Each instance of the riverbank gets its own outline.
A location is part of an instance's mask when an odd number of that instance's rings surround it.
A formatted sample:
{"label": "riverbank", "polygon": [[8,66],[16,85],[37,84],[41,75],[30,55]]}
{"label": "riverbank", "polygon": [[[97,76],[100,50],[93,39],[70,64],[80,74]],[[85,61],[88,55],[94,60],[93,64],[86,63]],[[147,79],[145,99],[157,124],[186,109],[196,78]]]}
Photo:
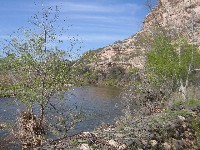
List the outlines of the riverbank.
{"label": "riverbank", "polygon": [[[125,113],[125,116],[119,117],[114,124],[105,124],[97,127],[95,130],[91,131],[80,132],[74,135],[63,138],[50,141],[47,141],[40,147],[35,148],[35,150],[44,149],[42,150],[65,149],[74,149],[89,150],[93,149],[100,150],[106,150],[110,149],[113,150],[134,149],[138,149],[167,150],[175,149],[186,150],[195,150],[199,149],[200,145],[200,100],[189,100],[185,101],[175,101],[170,105],[166,105],[161,109],[156,108],[151,113],[147,113],[147,109],[144,107],[138,108],[136,113],[134,114]],[[99,92],[100,92],[101,98],[107,98],[106,94],[109,90],[98,88],[88,90],[93,94]],[[4,147],[7,146],[14,141],[14,140],[8,141],[6,136],[7,145],[5,145],[5,139],[4,142]],[[117,91],[112,91],[111,89],[110,94],[115,95]],[[82,92],[83,94],[87,93],[84,89]],[[5,125],[1,125],[1,129],[3,129]],[[80,89],[76,92],[80,94]],[[92,122],[87,121],[88,125]],[[13,112],[13,106],[11,109]],[[99,90],[101,89],[101,93]],[[84,95],[80,95],[81,97]]]}
{"label": "riverbank", "polygon": [[[101,122],[109,123],[111,124],[115,122],[113,119],[122,115],[122,111],[121,100],[119,97],[121,90],[117,88],[102,86],[85,86],[83,87],[74,87],[69,90],[66,93],[62,102],[65,102],[58,108],[65,110],[69,108],[73,109],[73,108],[77,111],[81,111],[83,114],[83,118],[81,118],[82,121],[76,124],[76,125],[73,129],[68,132],[68,135],[73,135],[79,133],[83,131],[93,131],[95,127],[99,126],[103,123]],[[19,116],[19,110],[23,110],[26,109],[19,104],[21,104],[19,101],[18,105],[14,100],[13,102],[13,98],[2,98],[4,99],[0,99],[0,117],[1,121],[9,122],[13,120],[13,124],[15,124],[15,128],[12,130],[16,130],[17,123],[16,120]],[[32,111],[37,112],[38,107],[34,107]],[[0,134],[0,138],[5,138],[5,136]],[[7,128],[8,127],[3,128],[6,130]],[[58,138],[58,135],[57,137],[55,136],[54,138]],[[8,142],[7,146],[8,144],[9,146],[9,140]]]}
{"label": "riverbank", "polygon": [[[98,112],[103,111],[99,116],[93,114],[95,118],[94,121],[88,120],[81,126],[85,127],[80,129],[79,125],[77,132],[71,136],[66,136],[68,137],[44,141],[41,147],[35,147],[35,150],[44,149],[42,150],[65,149],[96,150],[126,150],[124,149],[131,150],[139,149],[166,150],[176,149],[185,150],[196,150],[200,148],[200,101],[195,99],[184,101],[174,101],[170,106],[167,102],[162,108],[157,108],[152,105],[153,110],[149,112],[145,106],[137,109],[137,111],[131,114],[127,113],[121,117],[114,123],[114,120],[109,124],[100,125],[101,120],[101,116],[104,116],[106,121],[111,120],[122,109],[116,108],[113,102],[117,103],[121,100],[119,98],[116,102],[116,97],[120,92],[119,90],[103,87],[96,87],[90,88],[86,87],[78,88],[74,88],[70,90],[69,95],[65,95],[67,99],[71,98],[71,102],[79,104],[84,108],[90,110],[90,114],[94,110]],[[3,148],[13,145],[11,144],[15,141],[14,136],[7,136],[1,141]],[[14,110],[13,106],[7,111],[3,112],[3,104],[0,112],[7,115]],[[113,114],[108,113],[112,109],[116,109]],[[90,125],[93,125],[98,128],[93,130]],[[86,93],[91,94],[87,97],[85,97]],[[9,98],[3,101],[8,102]],[[120,113],[118,117],[124,114]],[[76,98],[72,96],[76,94]],[[130,104],[134,104],[133,100]],[[5,126],[1,126],[3,130]],[[135,93],[132,90],[131,93]],[[98,100],[100,96],[101,100]],[[106,104],[101,103],[102,101]],[[90,128],[90,130],[86,129]],[[12,137],[10,141],[10,137]]]}
{"label": "riverbank", "polygon": [[176,149],[181,150],[198,150],[200,147],[200,102],[192,100],[186,104],[182,103],[182,109],[175,105],[167,109],[160,112],[156,112],[150,115],[141,115],[135,116],[123,117],[114,124],[112,125],[103,125],[97,128],[92,132],[83,132],[74,136],[47,142],[42,147],[34,149],[40,150],[40,148],[44,149],[71,149],[90,150],[94,149],[101,150],[103,149],[108,150],[126,150],[124,149],[131,150],[139,149],[166,150]]}

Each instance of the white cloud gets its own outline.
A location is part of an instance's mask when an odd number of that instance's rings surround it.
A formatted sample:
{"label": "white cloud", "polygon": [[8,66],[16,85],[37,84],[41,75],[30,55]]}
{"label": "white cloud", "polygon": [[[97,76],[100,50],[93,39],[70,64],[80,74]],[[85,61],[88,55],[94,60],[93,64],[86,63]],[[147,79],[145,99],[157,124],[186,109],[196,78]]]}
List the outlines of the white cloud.
{"label": "white cloud", "polygon": [[92,35],[94,34],[89,34],[87,35],[83,35],[83,40],[90,42],[95,41],[96,42],[97,41],[101,42],[102,41],[113,41],[122,39],[126,38],[121,35],[108,35],[104,34],[100,35],[98,34]]}
{"label": "white cloud", "polygon": [[105,22],[121,22],[125,23],[125,21],[128,22],[137,20],[137,19],[131,16],[115,16],[109,15],[111,16],[107,15],[108,16],[104,15],[98,16],[99,15],[85,14],[71,14],[73,15],[69,15],[69,19],[75,19],[80,20],[78,19],[89,20],[95,20]]}
{"label": "white cloud", "polygon": [[104,8],[106,7],[90,4],[85,4],[81,3],[83,4],[71,2],[64,2],[63,5],[63,9],[66,11],[86,12],[94,12],[92,11],[99,12],[103,12],[112,11],[109,9]]}
{"label": "white cloud", "polygon": [[[141,5],[135,3],[137,2],[131,2],[127,3],[126,1],[119,3],[119,1],[107,0],[94,0],[89,2],[82,0],[50,0],[44,4],[45,7],[52,6],[56,6],[56,5],[60,6],[60,20],[64,20],[67,17],[70,24],[73,24],[73,27],[70,27],[69,34],[74,34],[78,33],[81,35],[77,37],[78,40],[82,40],[88,44],[86,49],[90,49],[91,45],[94,47],[100,45],[102,43],[106,43],[113,42],[117,40],[121,40],[125,38],[138,30],[138,27],[141,22],[140,16],[136,15],[144,10],[142,10],[143,6]],[[41,2],[36,5],[38,6],[32,5],[28,2],[24,4],[24,7],[9,8],[7,11],[14,11],[15,9],[19,11],[26,12],[24,13],[18,13],[21,15],[25,14],[29,16],[30,12],[40,10],[41,6],[39,5],[43,2],[39,1]],[[61,36],[61,40],[67,41],[74,36]],[[0,39],[5,39],[9,38],[9,36],[0,36]],[[5,34],[5,30],[3,30],[3,34]]]}
{"label": "white cloud", "polygon": [[[104,5],[96,2],[90,3],[83,3],[82,1],[78,2],[72,2],[67,1],[69,2],[62,2],[62,11],[70,12],[88,12],[105,13],[118,13],[123,12],[128,10],[132,10],[132,12],[136,12],[138,10],[142,8],[142,7],[133,3],[134,4],[128,3],[121,4],[107,5],[109,4]],[[55,6],[55,3],[54,4]]]}
{"label": "white cloud", "polygon": [[[109,34],[111,35],[105,34],[82,34],[79,36],[75,36],[76,40],[77,39],[80,41],[92,42],[96,42],[99,41],[97,42],[106,41],[113,41],[111,42],[118,40],[120,40],[121,38],[121,40],[125,38],[123,35]],[[67,41],[71,38],[75,38],[74,37],[74,36],[63,36],[58,39],[62,40]]]}
{"label": "white cloud", "polygon": [[112,5],[108,3],[103,3],[95,0],[91,3],[85,3],[81,1],[77,2],[78,1],[71,1],[63,2],[62,5],[61,12],[65,12],[65,15],[62,15],[63,19],[66,15],[68,17],[69,21],[73,22],[73,24],[77,25],[78,23],[79,27],[81,23],[83,29],[93,30],[98,29],[98,27],[103,25],[106,28],[111,28],[111,30],[117,29],[119,28],[120,29],[131,28],[131,26],[134,28],[138,27],[141,22],[136,13],[141,10],[142,10],[143,7],[134,3],[124,3],[120,4],[116,2],[116,3]]}

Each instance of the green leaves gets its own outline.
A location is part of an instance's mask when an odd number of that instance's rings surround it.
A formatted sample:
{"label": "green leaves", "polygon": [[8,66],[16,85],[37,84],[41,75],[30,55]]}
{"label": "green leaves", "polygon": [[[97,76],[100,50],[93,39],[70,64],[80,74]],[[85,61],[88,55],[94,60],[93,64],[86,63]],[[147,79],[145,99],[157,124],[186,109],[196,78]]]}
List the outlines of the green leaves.
{"label": "green leaves", "polygon": [[175,47],[171,44],[170,40],[163,36],[159,36],[154,39],[153,46],[152,45],[153,49],[147,54],[147,69],[149,72],[150,77],[155,81],[159,83],[169,79],[175,79],[175,81],[178,77],[178,55],[176,52]]}
{"label": "green leaves", "polygon": [[186,81],[188,77],[194,73],[193,71],[195,67],[197,67],[200,63],[200,54],[199,54],[197,49],[194,45],[190,44],[185,40],[182,39],[178,41],[172,42],[168,37],[161,35],[157,35],[153,40],[152,49],[147,55],[147,70],[150,78],[158,85],[164,83],[162,82],[172,81],[174,89],[178,86],[179,86],[180,80]]}
{"label": "green leaves", "polygon": [[[61,111],[61,106],[66,102],[58,103],[58,100],[64,100],[64,95],[67,89],[71,86],[77,85],[78,76],[72,73],[77,72],[76,66],[72,68],[73,63],[69,60],[74,59],[76,53],[72,52],[74,49],[78,52],[77,44],[80,44],[78,40],[74,37],[69,36],[69,40],[62,40],[63,36],[68,37],[63,33],[66,33],[63,28],[59,31],[60,25],[56,24],[59,14],[58,16],[59,11],[57,7],[54,11],[52,7],[46,9],[42,7],[42,12],[39,12],[32,17],[33,21],[29,21],[37,28],[25,29],[19,29],[15,34],[10,36],[10,40],[6,40],[4,51],[6,56],[2,58],[0,56],[0,96],[15,96],[16,100],[21,101],[25,105],[27,109],[35,111],[39,120],[40,126],[43,126],[43,123],[48,124],[50,129],[53,125],[56,127],[58,123],[55,117],[59,116],[64,118],[60,126],[64,129],[60,130],[60,135],[63,135],[80,119],[75,117],[68,120],[66,118],[75,111],[65,106]],[[33,106],[39,107],[40,113],[37,110],[33,109]],[[60,48],[65,43],[66,50]],[[48,115],[54,112],[57,112],[50,116]]]}
{"label": "green leaves", "polygon": [[180,52],[180,62],[179,62],[180,64],[179,69],[181,78],[184,80],[186,80],[188,73],[190,76],[194,73],[194,69],[199,67],[200,65],[200,55],[198,51],[197,47],[193,46],[195,45],[190,44],[186,41],[185,40],[181,43]]}

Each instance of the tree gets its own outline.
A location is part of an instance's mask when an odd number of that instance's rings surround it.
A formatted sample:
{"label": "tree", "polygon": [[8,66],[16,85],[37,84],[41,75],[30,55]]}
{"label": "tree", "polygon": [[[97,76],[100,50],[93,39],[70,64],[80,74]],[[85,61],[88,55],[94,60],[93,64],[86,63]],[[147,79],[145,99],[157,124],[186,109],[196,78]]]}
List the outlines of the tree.
{"label": "tree", "polygon": [[170,40],[166,37],[162,36],[159,36],[155,38],[153,42],[152,49],[147,55],[147,67],[150,72],[149,76],[155,81],[159,84],[168,80],[172,80],[175,85],[178,77],[178,55],[175,50],[175,48],[172,44]]}
{"label": "tree", "polygon": [[[58,31],[59,26],[56,26],[59,16],[59,10],[57,6],[55,7],[42,8],[42,12],[40,12],[32,17],[31,24],[37,28],[31,29],[19,29],[17,33],[21,33],[18,35],[11,36],[11,40],[7,40],[7,45],[3,48],[6,55],[7,62],[4,67],[11,68],[6,72],[8,73],[9,71],[11,83],[10,87],[12,95],[15,95],[16,99],[24,103],[29,113],[21,113],[24,115],[31,115],[33,120],[36,120],[33,111],[33,106],[40,107],[40,113],[37,124],[40,128],[44,128],[45,121],[47,121],[47,109],[54,109],[57,114],[54,114],[54,121],[61,121],[55,123],[56,127],[61,126],[64,128],[62,131],[68,131],[74,124],[77,120],[77,114],[72,114],[72,112],[64,113],[59,111],[60,108],[56,108],[54,100],[52,103],[52,97],[57,100],[62,100],[65,92],[69,88],[68,84],[75,84],[75,81],[70,78],[70,61],[66,60],[68,59],[73,48],[78,42],[75,37],[69,39],[71,47],[67,50],[63,50],[58,47],[63,42],[61,38],[65,32],[64,28]],[[42,133],[34,132],[34,135],[39,136],[37,135]],[[34,131],[34,127],[30,127],[33,129]],[[51,124],[48,122],[49,126]]]}
{"label": "tree", "polygon": [[2,97],[13,96],[14,92],[11,87],[12,83],[11,79],[12,77],[10,70],[10,66],[8,65],[10,60],[14,61],[13,60],[15,59],[15,56],[11,54],[8,54],[7,57],[4,57],[0,58],[0,96]]}
{"label": "tree", "polygon": [[174,41],[170,40],[170,38],[163,35],[159,35],[153,39],[153,42],[152,49],[147,55],[147,69],[149,73],[149,76],[157,85],[169,83],[171,84],[170,89],[171,87],[174,92],[178,87],[181,92],[184,100],[185,98],[186,100],[186,89],[182,89],[183,87],[186,88],[189,86],[189,82],[191,81],[191,77],[195,74],[195,69],[199,65],[200,55],[197,48],[192,44],[188,43],[186,40],[182,40],[180,39],[176,41]]}
{"label": "tree", "polygon": [[[159,17],[156,12],[152,9],[151,0],[147,0],[147,4],[148,8],[152,11],[153,23],[153,24],[149,29],[150,36],[151,38],[149,39],[153,39],[153,44],[157,39],[159,43],[159,41],[157,37],[158,32],[167,39],[169,44],[173,46],[174,51],[177,53],[178,57],[177,56],[173,57],[178,61],[174,65],[170,65],[176,70],[178,70],[178,75],[175,70],[174,73],[174,78],[181,94],[183,99],[186,100],[187,98],[187,89],[188,87],[191,82],[191,77],[195,74],[198,67],[199,59],[199,54],[197,46],[195,44],[195,32],[198,32],[197,22],[195,22],[195,17],[197,17],[194,8],[195,7],[191,7],[190,15],[184,16],[181,21],[183,23],[180,25],[180,21],[179,19],[177,20],[171,17],[169,9],[164,5],[163,6],[161,1],[158,5],[162,5],[163,9],[168,16],[169,17],[166,17],[165,25],[162,24],[162,18],[158,19]],[[166,54],[168,55],[165,55],[166,60],[171,58],[170,54]],[[186,4],[188,4],[191,6],[196,2],[190,1]],[[164,45],[160,44],[160,49],[162,49],[167,45]],[[154,49],[155,47],[151,48],[149,49]],[[149,46],[149,42],[147,45]],[[161,22],[158,21],[161,20]],[[172,63],[168,64],[169,65]],[[168,70],[171,71],[173,70]]]}

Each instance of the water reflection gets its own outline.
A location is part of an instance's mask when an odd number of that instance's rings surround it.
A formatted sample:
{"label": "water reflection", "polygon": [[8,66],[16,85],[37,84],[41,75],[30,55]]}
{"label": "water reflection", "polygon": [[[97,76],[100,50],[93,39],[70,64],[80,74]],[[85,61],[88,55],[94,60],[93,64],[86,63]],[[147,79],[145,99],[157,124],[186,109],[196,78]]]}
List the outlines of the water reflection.
{"label": "water reflection", "polygon": [[[74,128],[75,129],[70,131],[70,135],[81,131],[90,131],[104,122],[105,123],[112,123],[114,122],[114,118],[121,115],[122,114],[121,109],[122,109],[119,96],[120,92],[120,90],[116,88],[107,87],[89,86],[85,86],[87,87],[82,87],[72,88],[68,91],[66,93],[64,97],[64,103],[69,107],[75,107],[78,109],[83,111],[85,115],[85,117],[83,121],[77,124],[78,125]],[[0,101],[0,120],[1,122],[6,121],[6,122],[15,121],[18,115],[18,110],[24,109],[23,105],[18,103],[19,104],[15,103],[12,104],[13,100],[12,98],[1,98]],[[0,137],[6,134],[5,133],[5,132],[0,131]],[[38,106],[35,106],[35,111],[39,110],[36,107]],[[11,105],[8,104],[11,103]],[[65,107],[65,105],[62,106]]]}
{"label": "water reflection", "polygon": [[97,126],[104,122],[105,123],[112,123],[114,122],[114,118],[121,115],[122,106],[121,103],[119,96],[120,92],[120,90],[116,88],[104,87],[82,87],[80,88],[74,88],[68,91],[65,96],[66,101],[69,101],[70,105],[76,105],[78,109],[79,108],[83,108],[82,109],[85,113],[86,117],[83,121],[76,126],[74,131],[72,132],[79,132],[83,130],[87,130],[88,131],[92,130]]}

